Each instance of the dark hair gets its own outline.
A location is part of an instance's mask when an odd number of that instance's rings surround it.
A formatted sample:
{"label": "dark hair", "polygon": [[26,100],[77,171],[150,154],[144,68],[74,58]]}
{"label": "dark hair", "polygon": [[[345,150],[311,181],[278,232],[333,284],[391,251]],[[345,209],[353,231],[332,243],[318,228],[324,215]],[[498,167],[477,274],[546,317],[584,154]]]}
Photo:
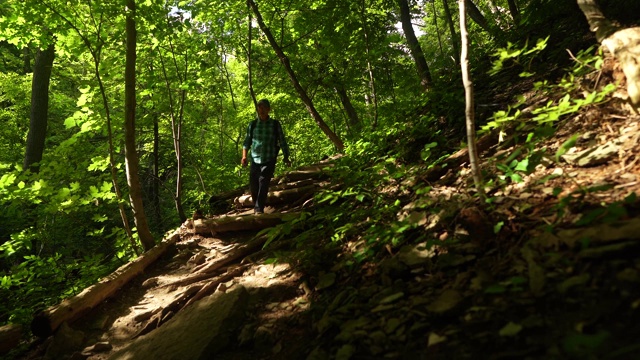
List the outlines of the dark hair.
{"label": "dark hair", "polygon": [[263,106],[270,109],[270,104],[268,100],[266,99],[262,99],[258,101],[257,104],[258,107]]}

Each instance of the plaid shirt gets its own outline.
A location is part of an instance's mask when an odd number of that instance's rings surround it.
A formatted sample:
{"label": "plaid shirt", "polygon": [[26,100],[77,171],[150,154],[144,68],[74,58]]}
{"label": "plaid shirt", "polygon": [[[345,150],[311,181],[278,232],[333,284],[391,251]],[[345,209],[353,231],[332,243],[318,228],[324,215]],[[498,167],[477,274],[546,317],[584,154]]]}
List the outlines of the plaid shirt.
{"label": "plaid shirt", "polygon": [[[257,120],[251,135],[251,121],[247,127],[245,139],[243,143],[243,148],[251,151],[251,157],[254,163],[263,164],[276,159],[276,145],[278,142],[283,152],[285,161],[289,158],[289,149],[281,125],[275,120],[269,117],[266,121]],[[276,126],[274,127],[273,121],[276,121]]]}

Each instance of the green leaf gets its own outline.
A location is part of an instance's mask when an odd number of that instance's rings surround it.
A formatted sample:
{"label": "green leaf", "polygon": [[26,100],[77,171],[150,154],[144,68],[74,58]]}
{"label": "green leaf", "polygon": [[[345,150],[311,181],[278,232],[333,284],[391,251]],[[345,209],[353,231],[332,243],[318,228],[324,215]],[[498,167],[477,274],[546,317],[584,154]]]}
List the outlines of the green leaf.
{"label": "green leaf", "polygon": [[511,322],[510,322],[502,328],[499,332],[499,335],[505,337],[511,337],[516,335],[523,329],[522,325]]}
{"label": "green leaf", "polygon": [[76,120],[72,117],[68,117],[70,118],[65,119],[64,124],[67,129],[74,127],[77,125]]}

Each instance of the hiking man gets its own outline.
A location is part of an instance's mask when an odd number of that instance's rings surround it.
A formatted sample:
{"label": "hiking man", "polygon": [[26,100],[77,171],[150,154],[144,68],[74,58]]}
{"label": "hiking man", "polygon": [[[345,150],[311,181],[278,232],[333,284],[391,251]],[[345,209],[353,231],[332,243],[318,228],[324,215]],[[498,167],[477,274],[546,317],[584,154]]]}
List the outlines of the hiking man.
{"label": "hiking man", "polygon": [[251,150],[250,183],[251,193],[254,204],[254,213],[259,214],[264,213],[264,209],[267,197],[269,185],[274,173],[278,153],[281,147],[284,157],[284,163],[288,166],[292,166],[289,157],[289,149],[281,126],[279,122],[268,115],[271,109],[268,99],[261,99],[257,104],[257,119],[250,122],[247,128],[246,136],[243,143],[243,149],[241,163],[244,168],[248,165],[247,154]]}

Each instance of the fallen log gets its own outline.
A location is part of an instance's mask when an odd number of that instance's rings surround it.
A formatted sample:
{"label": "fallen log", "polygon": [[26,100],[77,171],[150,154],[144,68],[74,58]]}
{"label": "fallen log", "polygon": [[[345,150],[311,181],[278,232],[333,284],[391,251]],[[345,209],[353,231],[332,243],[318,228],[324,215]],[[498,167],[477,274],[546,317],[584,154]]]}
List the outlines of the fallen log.
{"label": "fallen log", "polygon": [[289,172],[278,178],[273,179],[275,183],[281,184],[296,181],[302,180],[309,179],[319,180],[329,178],[329,173],[321,168],[315,168],[310,170],[297,170]]}
{"label": "fallen log", "polygon": [[234,231],[259,230],[277,225],[285,221],[298,217],[300,213],[274,213],[270,214],[245,215],[237,216],[223,216],[216,218],[193,220],[195,234],[205,235],[209,235],[213,233],[229,232]]}
{"label": "fallen log", "polygon": [[23,329],[22,325],[16,324],[11,324],[0,327],[0,354],[4,354],[8,352],[17,346],[22,338],[22,331]]}
{"label": "fallen log", "polygon": [[[296,188],[306,187],[305,186],[317,184],[317,181],[316,181],[312,179],[305,179],[303,180],[287,183],[278,184],[270,187],[269,190],[272,191],[278,191]],[[244,195],[244,192],[243,194],[240,195]]]}
{"label": "fallen log", "polygon": [[180,238],[180,234],[177,230],[154,247],[136,259],[124,265],[119,268],[106,278],[95,284],[87,288],[80,293],[70,298],[66,299],[59,304],[51,307],[41,312],[35,316],[31,323],[31,330],[33,334],[39,337],[45,337],[51,335],[62,323],[66,322],[70,323],[76,320],[100,303],[106,299],[112,296],[123,286],[142,272],[151,264],[163,255],[169,247],[173,246]]}
{"label": "fallen log", "polygon": [[[303,197],[307,198],[311,196],[316,189],[315,184],[306,186],[278,191],[269,192],[267,198],[267,205],[277,205],[289,203],[298,200]],[[253,200],[251,195],[244,195],[235,199],[234,203],[239,207],[253,207]]]}
{"label": "fallen log", "polygon": [[[454,169],[469,161],[468,148],[465,148],[458,151],[447,158],[442,165],[436,165],[428,170],[425,175],[426,181],[435,181],[447,173],[450,169]],[[503,129],[494,129],[477,140],[477,150],[479,154],[483,153],[498,143],[500,136],[500,132],[505,130]]]}
{"label": "fallen log", "polygon": [[243,187],[232,190],[219,194],[213,195],[210,197],[208,202],[211,204],[222,201],[230,200],[236,197],[241,195],[247,191],[247,187],[245,186]]}

